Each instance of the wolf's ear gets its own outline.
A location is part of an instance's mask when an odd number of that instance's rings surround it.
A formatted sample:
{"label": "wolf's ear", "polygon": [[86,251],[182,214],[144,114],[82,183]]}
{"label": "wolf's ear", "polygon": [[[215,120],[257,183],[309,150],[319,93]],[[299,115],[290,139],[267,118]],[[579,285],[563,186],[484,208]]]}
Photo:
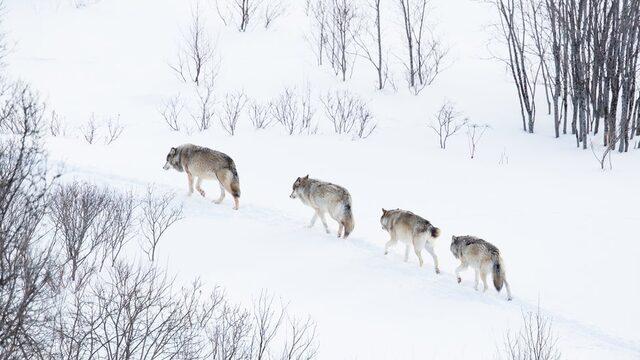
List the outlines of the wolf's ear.
{"label": "wolf's ear", "polygon": [[452,241],[455,241],[457,238],[454,234],[452,237]]}
{"label": "wolf's ear", "polygon": [[177,152],[177,149],[174,147],[173,146],[170,150],[170,153],[168,154],[173,155]]}
{"label": "wolf's ear", "polygon": [[309,178],[309,174],[308,174],[302,179],[307,180]]}
{"label": "wolf's ear", "polygon": [[382,209],[383,214],[386,214],[388,211],[383,208]]}

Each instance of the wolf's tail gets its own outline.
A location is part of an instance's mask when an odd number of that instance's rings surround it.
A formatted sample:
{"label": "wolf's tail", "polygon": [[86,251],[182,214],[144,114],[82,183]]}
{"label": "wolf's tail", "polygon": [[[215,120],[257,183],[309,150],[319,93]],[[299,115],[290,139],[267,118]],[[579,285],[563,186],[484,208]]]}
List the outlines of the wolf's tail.
{"label": "wolf's tail", "polygon": [[429,230],[432,237],[435,238],[439,237],[441,233],[441,230],[439,228],[432,226],[431,226]]}
{"label": "wolf's tail", "polygon": [[354,228],[354,222],[351,205],[350,203],[346,203],[344,207],[344,214],[341,223],[344,227],[344,238],[347,238]]}
{"label": "wolf's tail", "polygon": [[503,286],[504,282],[504,267],[502,261],[502,259],[499,254],[492,254],[493,268],[493,282],[495,287],[498,292],[500,292]]}
{"label": "wolf's tail", "polygon": [[229,170],[232,174],[232,178],[230,186],[232,191],[232,195],[237,198],[239,198],[241,194],[239,181],[239,177],[236,169],[235,164],[232,160],[229,166]]}

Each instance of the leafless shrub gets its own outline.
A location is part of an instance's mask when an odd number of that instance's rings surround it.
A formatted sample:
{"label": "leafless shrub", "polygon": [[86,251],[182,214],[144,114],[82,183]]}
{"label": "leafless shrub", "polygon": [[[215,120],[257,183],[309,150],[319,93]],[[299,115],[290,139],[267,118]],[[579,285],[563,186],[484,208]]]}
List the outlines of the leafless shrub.
{"label": "leafless shrub", "polygon": [[373,117],[369,111],[365,102],[354,95],[346,91],[337,91],[334,93],[328,93],[321,99],[326,115],[332,123],[335,133],[340,134],[349,134],[353,133],[360,138],[366,138],[372,133],[376,126],[373,122]]}
{"label": "leafless shrub", "polygon": [[[596,153],[596,150],[594,146],[593,141],[591,141],[590,146],[592,152],[595,158],[598,162],[602,170],[604,170],[608,163],[609,170],[612,170],[611,152],[615,149],[611,146],[606,146],[604,150],[601,154]],[[619,135],[610,141],[615,144],[618,140]]]}
{"label": "leafless shrub", "polygon": [[170,66],[176,73],[180,79],[186,82],[191,81],[197,85],[201,84],[203,76],[207,73],[214,74],[213,79],[217,73],[219,65],[215,58],[216,46],[206,32],[204,22],[198,6],[192,10],[191,17],[191,23],[187,34],[183,35],[183,44],[178,53],[176,62]]}
{"label": "leafless shrub", "polygon": [[216,8],[219,16],[225,25],[225,26],[232,22],[236,23],[239,31],[244,32],[248,29],[260,7],[261,7],[264,0],[216,0]]}
{"label": "leafless shrub", "polygon": [[474,124],[466,124],[467,130],[467,137],[468,141],[470,158],[473,159],[477,150],[477,146],[480,140],[484,134],[490,127],[487,125],[480,125],[474,123]]}
{"label": "leafless shrub", "polygon": [[212,124],[215,112],[214,107],[215,102],[214,91],[214,86],[213,82],[205,81],[207,82],[203,82],[203,86],[197,89],[197,100],[198,100],[196,112],[192,113],[191,117],[198,131],[203,131],[209,129]]}
{"label": "leafless shrub", "polygon": [[[0,129],[4,131],[12,129],[21,129],[17,136],[0,136],[0,254],[0,333],[0,357],[4,359],[45,358],[48,342],[52,335],[48,330],[49,305],[58,293],[53,280],[57,271],[57,257],[56,248],[50,238],[50,229],[45,223],[47,195],[50,185],[46,168],[46,156],[39,141],[41,132],[39,111],[21,111],[17,117],[6,116],[8,108],[21,108],[31,96],[21,99],[25,93],[19,92],[6,97],[0,92],[2,102],[0,116]],[[35,103],[26,109],[40,109],[42,105]],[[0,89],[6,85],[0,79]]]}
{"label": "leafless shrub", "polygon": [[523,326],[520,331],[514,334],[507,334],[504,341],[503,348],[503,357],[509,360],[559,360],[561,355],[557,345],[557,337],[552,330],[553,326],[551,319],[543,315],[538,307],[536,312],[528,312],[522,314]]}
{"label": "leafless shrub", "polygon": [[176,131],[180,131],[182,127],[181,114],[184,109],[184,104],[181,99],[179,94],[169,99],[169,100],[164,103],[162,109],[160,109],[160,113],[165,122],[171,130]]}
{"label": "leafless shrub", "polygon": [[40,135],[40,131],[44,114],[45,106],[40,100],[38,94],[30,88],[27,84],[22,82],[8,83],[0,82],[0,101],[3,103],[0,107],[0,132],[17,135],[21,135],[25,134],[29,136]]}
{"label": "leafless shrub", "polygon": [[288,332],[283,351],[280,357],[281,360],[309,360],[315,358],[317,355],[318,346],[315,341],[316,331],[316,325],[309,317],[303,320],[298,318],[290,318],[288,322]]}
{"label": "leafless shrub", "polygon": [[467,119],[465,118],[461,120],[459,119],[461,114],[455,109],[454,104],[448,101],[445,101],[436,114],[435,122],[428,126],[438,135],[440,148],[445,149],[448,138],[455,135],[458,131],[466,125]]}
{"label": "leafless shrub", "polygon": [[442,42],[433,36],[428,26],[426,18],[428,5],[428,0],[398,0],[403,19],[404,31],[407,49],[407,57],[404,63],[407,75],[407,81],[410,88],[413,92],[416,95],[435,80],[438,74],[442,71],[443,63],[448,51],[441,43]]}
{"label": "leafless shrub", "polygon": [[49,129],[49,132],[53,137],[64,136],[66,132],[63,124],[60,118],[60,117],[55,110],[51,112],[48,129]]}
{"label": "leafless shrub", "polygon": [[311,104],[309,89],[304,96],[298,95],[294,89],[286,88],[284,92],[272,103],[271,112],[276,121],[282,125],[290,136],[295,133],[302,134],[312,134],[317,131],[317,127],[313,122],[313,118],[315,111]]}
{"label": "leafless shrub", "polygon": [[308,0],[307,4],[312,18],[312,22],[311,31],[307,39],[310,43],[318,61],[318,65],[322,65],[325,55],[326,49],[329,39],[328,20],[330,12],[327,0]]}
{"label": "leafless shrub", "polygon": [[70,266],[70,280],[81,282],[86,279],[77,278],[78,270],[82,265],[86,265],[87,274],[101,266],[109,254],[114,263],[127,240],[131,224],[131,217],[134,205],[131,195],[120,196],[111,190],[101,188],[85,182],[76,182],[59,186],[52,191],[50,202],[50,218],[57,231],[58,237],[63,246],[66,259],[64,264]]}
{"label": "leafless shrub", "polygon": [[118,139],[122,134],[124,130],[124,126],[120,124],[119,120],[120,116],[119,114],[114,117],[109,117],[107,120],[107,127],[106,125],[107,132],[105,136],[105,145],[109,145]]}
{"label": "leafless shrub", "polygon": [[271,111],[272,104],[261,104],[255,101],[253,101],[249,106],[249,119],[255,129],[265,129],[270,126],[272,122]]}
{"label": "leafless shrub", "polygon": [[175,206],[174,201],[175,195],[172,193],[166,193],[157,195],[153,187],[149,187],[145,196],[141,203],[141,216],[140,220],[141,232],[144,238],[141,242],[141,246],[143,250],[148,256],[150,261],[154,261],[157,248],[160,240],[166,231],[176,222],[182,219],[182,206]]}
{"label": "leafless shrub", "polygon": [[359,55],[368,61],[372,65],[376,72],[377,76],[377,86],[378,90],[382,90],[388,81],[389,75],[388,61],[387,57],[383,56],[382,36],[381,15],[381,0],[370,0],[366,3],[373,13],[373,24],[365,24],[362,29],[354,39],[360,51]]}
{"label": "leafless shrub", "polygon": [[273,22],[283,15],[284,15],[287,9],[287,6],[285,2],[281,0],[268,0],[264,6],[263,21],[264,19],[264,28],[267,29],[273,24]]}
{"label": "leafless shrub", "polygon": [[80,127],[81,132],[83,137],[88,144],[92,144],[96,141],[98,132],[99,126],[95,118],[95,114],[93,112],[89,118],[89,119],[84,125]]}
{"label": "leafless shrub", "polygon": [[284,318],[286,314],[286,310],[284,306],[274,304],[274,297],[269,295],[264,290],[253,304],[252,314],[253,322],[253,342],[254,350],[252,351],[253,357],[257,360],[268,359],[270,346],[279,331]]}
{"label": "leafless shrub", "polygon": [[235,135],[238,122],[243,111],[248,101],[246,94],[242,92],[227,94],[223,103],[222,115],[220,117],[220,123],[224,130],[231,136]]}

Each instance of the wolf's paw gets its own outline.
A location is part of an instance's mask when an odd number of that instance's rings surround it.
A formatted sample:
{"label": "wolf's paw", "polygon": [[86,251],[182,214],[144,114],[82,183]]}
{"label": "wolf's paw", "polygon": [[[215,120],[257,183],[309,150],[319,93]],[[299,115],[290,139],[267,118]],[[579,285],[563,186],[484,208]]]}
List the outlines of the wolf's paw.
{"label": "wolf's paw", "polygon": [[214,200],[213,203],[217,204],[221,204],[222,202],[222,200]]}
{"label": "wolf's paw", "polygon": [[462,280],[460,277],[457,277],[457,283],[460,284]]}
{"label": "wolf's paw", "polygon": [[388,251],[386,250],[385,249],[384,255],[388,255]]}
{"label": "wolf's paw", "polygon": [[435,271],[436,274],[440,274],[440,269],[438,268],[436,268]]}
{"label": "wolf's paw", "polygon": [[206,197],[206,194],[204,190],[198,190],[198,191],[202,197]]}
{"label": "wolf's paw", "polygon": [[507,296],[507,301],[512,301],[513,299],[510,295],[508,298]]}
{"label": "wolf's paw", "polygon": [[234,206],[233,209],[234,210],[239,210],[239,207],[238,206]]}

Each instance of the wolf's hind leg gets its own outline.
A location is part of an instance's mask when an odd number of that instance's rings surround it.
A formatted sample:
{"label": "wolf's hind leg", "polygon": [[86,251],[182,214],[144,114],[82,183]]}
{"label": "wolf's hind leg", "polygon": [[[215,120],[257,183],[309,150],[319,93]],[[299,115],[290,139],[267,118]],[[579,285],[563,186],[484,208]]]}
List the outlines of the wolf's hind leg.
{"label": "wolf's hind leg", "polygon": [[344,233],[344,226],[342,222],[339,222],[338,237],[338,238],[343,237],[340,235]]}
{"label": "wolf's hind leg", "polygon": [[405,251],[404,258],[404,262],[408,262],[410,249],[410,244],[406,243],[408,244],[405,244]]}
{"label": "wolf's hind leg", "polygon": [[423,258],[421,253],[421,249],[419,248],[414,248],[414,251],[416,255],[418,258],[419,262],[419,266],[422,267],[423,265]]}
{"label": "wolf's hind leg", "polygon": [[438,260],[437,256],[432,246],[428,243],[427,243],[425,247],[425,248],[430,255],[432,256],[434,264],[436,274],[439,274],[440,272]]}
{"label": "wolf's hind leg", "polygon": [[198,177],[196,181],[196,185],[195,186],[196,190],[200,193],[202,197],[205,197],[206,195],[205,191],[201,188],[202,178]]}
{"label": "wolf's hind leg", "polygon": [[318,217],[317,212],[314,212],[314,214],[311,219],[310,224],[309,223],[308,228],[312,228],[315,224],[316,221]]}
{"label": "wolf's hind leg", "polygon": [[193,181],[193,177],[190,172],[187,171],[188,183],[188,193],[189,197],[193,192],[194,190]]}
{"label": "wolf's hind leg", "polygon": [[463,261],[461,261],[461,264],[456,268],[455,272],[458,284],[459,282],[460,284],[462,280],[461,279],[460,272],[465,269],[467,268],[467,264]]}
{"label": "wolf's hind leg", "polygon": [[483,268],[480,271],[481,281],[482,279],[483,285],[483,292],[486,292],[487,288],[488,288],[487,283],[487,270]]}
{"label": "wolf's hind leg", "polygon": [[220,196],[214,202],[214,203],[219,204],[224,200],[225,196],[225,188],[222,183],[222,182],[219,181],[220,191]]}
{"label": "wolf's hind leg", "polygon": [[506,288],[507,294],[507,300],[510,301],[512,300],[512,296],[511,292],[510,287],[506,279],[506,277],[504,277],[503,281]]}

